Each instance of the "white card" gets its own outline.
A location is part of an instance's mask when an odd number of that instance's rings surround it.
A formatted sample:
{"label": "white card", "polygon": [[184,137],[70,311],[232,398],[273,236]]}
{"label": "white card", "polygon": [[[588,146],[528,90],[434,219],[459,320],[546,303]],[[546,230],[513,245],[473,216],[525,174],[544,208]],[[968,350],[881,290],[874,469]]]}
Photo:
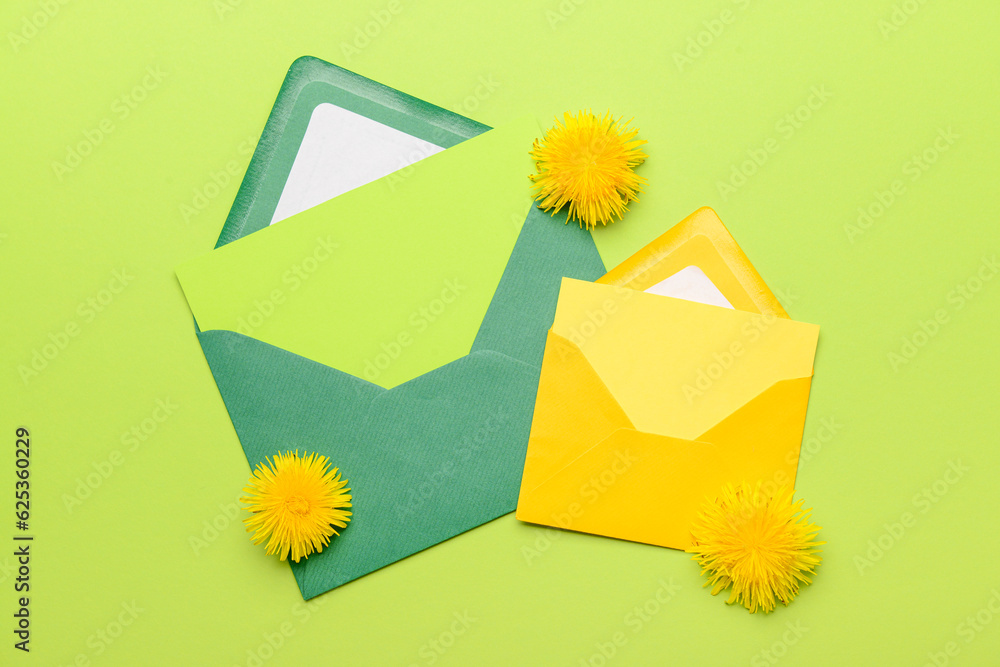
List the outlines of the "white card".
{"label": "white card", "polygon": [[664,280],[648,288],[645,292],[733,309],[735,309],[706,274],[698,266],[690,265]]}
{"label": "white card", "polygon": [[314,109],[270,223],[275,223],[412,164],[444,149],[361,115],[329,103],[322,103]]}

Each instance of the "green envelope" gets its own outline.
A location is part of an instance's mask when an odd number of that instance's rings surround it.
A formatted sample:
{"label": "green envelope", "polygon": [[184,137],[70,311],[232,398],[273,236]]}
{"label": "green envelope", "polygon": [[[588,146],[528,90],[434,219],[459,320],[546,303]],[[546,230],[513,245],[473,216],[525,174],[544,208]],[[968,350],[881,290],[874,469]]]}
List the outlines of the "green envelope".
{"label": "green envelope", "polygon": [[534,120],[522,120],[466,141],[404,169],[230,243],[177,268],[177,274],[198,325],[198,337],[251,467],[280,450],[308,450],[327,455],[351,482],[354,518],[323,552],[291,566],[303,596],[307,599],[515,510],[546,332],[551,324],[561,277],[596,280],[605,270],[589,233],[532,207],[527,176],[532,166],[527,153],[539,130]]}

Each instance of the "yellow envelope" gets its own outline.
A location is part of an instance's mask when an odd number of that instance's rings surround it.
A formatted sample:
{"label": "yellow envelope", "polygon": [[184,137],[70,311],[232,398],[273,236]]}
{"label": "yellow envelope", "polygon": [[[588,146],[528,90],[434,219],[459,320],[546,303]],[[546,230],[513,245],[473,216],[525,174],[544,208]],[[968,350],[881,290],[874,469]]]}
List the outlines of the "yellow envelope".
{"label": "yellow envelope", "polygon": [[[701,209],[595,283],[563,279],[553,326],[548,335],[516,515],[524,521],[681,549],[690,545],[689,526],[702,502],[728,482],[760,480],[773,487],[793,484],[807,406],[819,327],[790,320],[711,209]],[[647,292],[690,266],[699,269],[731,308]]]}

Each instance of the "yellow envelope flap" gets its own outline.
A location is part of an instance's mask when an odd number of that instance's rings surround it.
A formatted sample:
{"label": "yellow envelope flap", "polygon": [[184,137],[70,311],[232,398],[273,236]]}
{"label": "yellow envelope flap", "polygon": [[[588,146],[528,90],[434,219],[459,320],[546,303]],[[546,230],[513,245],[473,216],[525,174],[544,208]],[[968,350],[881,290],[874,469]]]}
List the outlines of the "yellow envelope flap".
{"label": "yellow envelope flap", "polygon": [[523,495],[525,502],[519,502],[516,516],[520,520],[673,548],[686,549],[690,543],[689,527],[704,500],[738,475],[725,454],[713,444],[669,437],[621,428],[581,454],[532,492]]}
{"label": "yellow envelope flap", "polygon": [[583,451],[619,428],[633,428],[632,423],[577,347],[568,340],[549,331],[546,342],[521,486],[520,499],[573,460]]}
{"label": "yellow envelope flap", "polygon": [[563,278],[552,332],[575,344],[637,430],[691,440],[709,431],[726,417],[781,380],[811,377],[819,326],[776,317],[702,304],[610,285]]}
{"label": "yellow envelope flap", "polygon": [[811,385],[811,376],[779,381],[717,424],[713,428],[699,436],[698,440],[712,443],[724,451],[736,475],[731,481],[761,481],[775,487],[794,486]]}
{"label": "yellow envelope flap", "polygon": [[766,315],[787,318],[787,314],[715,212],[710,207],[702,207],[630,257],[596,282],[617,285],[642,292],[689,266],[699,267],[736,309]]}

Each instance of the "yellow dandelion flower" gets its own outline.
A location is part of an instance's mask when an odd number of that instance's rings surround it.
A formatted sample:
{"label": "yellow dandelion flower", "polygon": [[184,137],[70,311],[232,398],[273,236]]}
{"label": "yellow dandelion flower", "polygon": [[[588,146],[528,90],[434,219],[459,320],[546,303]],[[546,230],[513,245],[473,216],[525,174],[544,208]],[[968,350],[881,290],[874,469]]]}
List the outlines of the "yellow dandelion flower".
{"label": "yellow dandelion flower", "polygon": [[267,540],[266,554],[278,554],[282,561],[290,555],[297,562],[315,552],[319,553],[328,545],[330,536],[338,534],[335,528],[345,528],[352,514],[344,509],[352,506],[346,479],[341,479],[338,469],[329,470],[330,463],[327,457],[315,453],[301,456],[295,451],[274,455],[272,464],[266,460],[258,465],[249,480],[241,500],[253,515],[243,520],[249,532],[254,532],[253,543],[260,544]]}
{"label": "yellow dandelion flower", "polygon": [[738,485],[727,485],[716,499],[705,503],[691,529],[692,545],[687,551],[694,554],[708,580],[704,586],[713,585],[712,595],[733,586],[727,603],[740,602],[752,613],[760,610],[771,612],[779,599],[786,606],[797,594],[801,583],[810,584],[810,577],[821,560],[815,547],[826,543],[814,541],[820,527],[808,522],[810,510],[802,510],[802,500],[792,503],[794,491],[783,488],[773,495],[764,494],[759,481],[754,488],[745,482]]}
{"label": "yellow dandelion flower", "polygon": [[647,155],[638,148],[647,141],[634,139],[639,130],[629,127],[631,121],[624,123],[613,118],[609,112],[600,117],[588,111],[581,111],[578,115],[564,114],[564,120],[547,131],[541,142],[535,140],[531,154],[535,161],[538,173],[530,176],[541,208],[554,214],[567,205],[569,218],[592,230],[599,222],[604,225],[622,217],[630,201],[638,201],[638,194],[645,179],[635,174],[634,168],[643,163]]}

